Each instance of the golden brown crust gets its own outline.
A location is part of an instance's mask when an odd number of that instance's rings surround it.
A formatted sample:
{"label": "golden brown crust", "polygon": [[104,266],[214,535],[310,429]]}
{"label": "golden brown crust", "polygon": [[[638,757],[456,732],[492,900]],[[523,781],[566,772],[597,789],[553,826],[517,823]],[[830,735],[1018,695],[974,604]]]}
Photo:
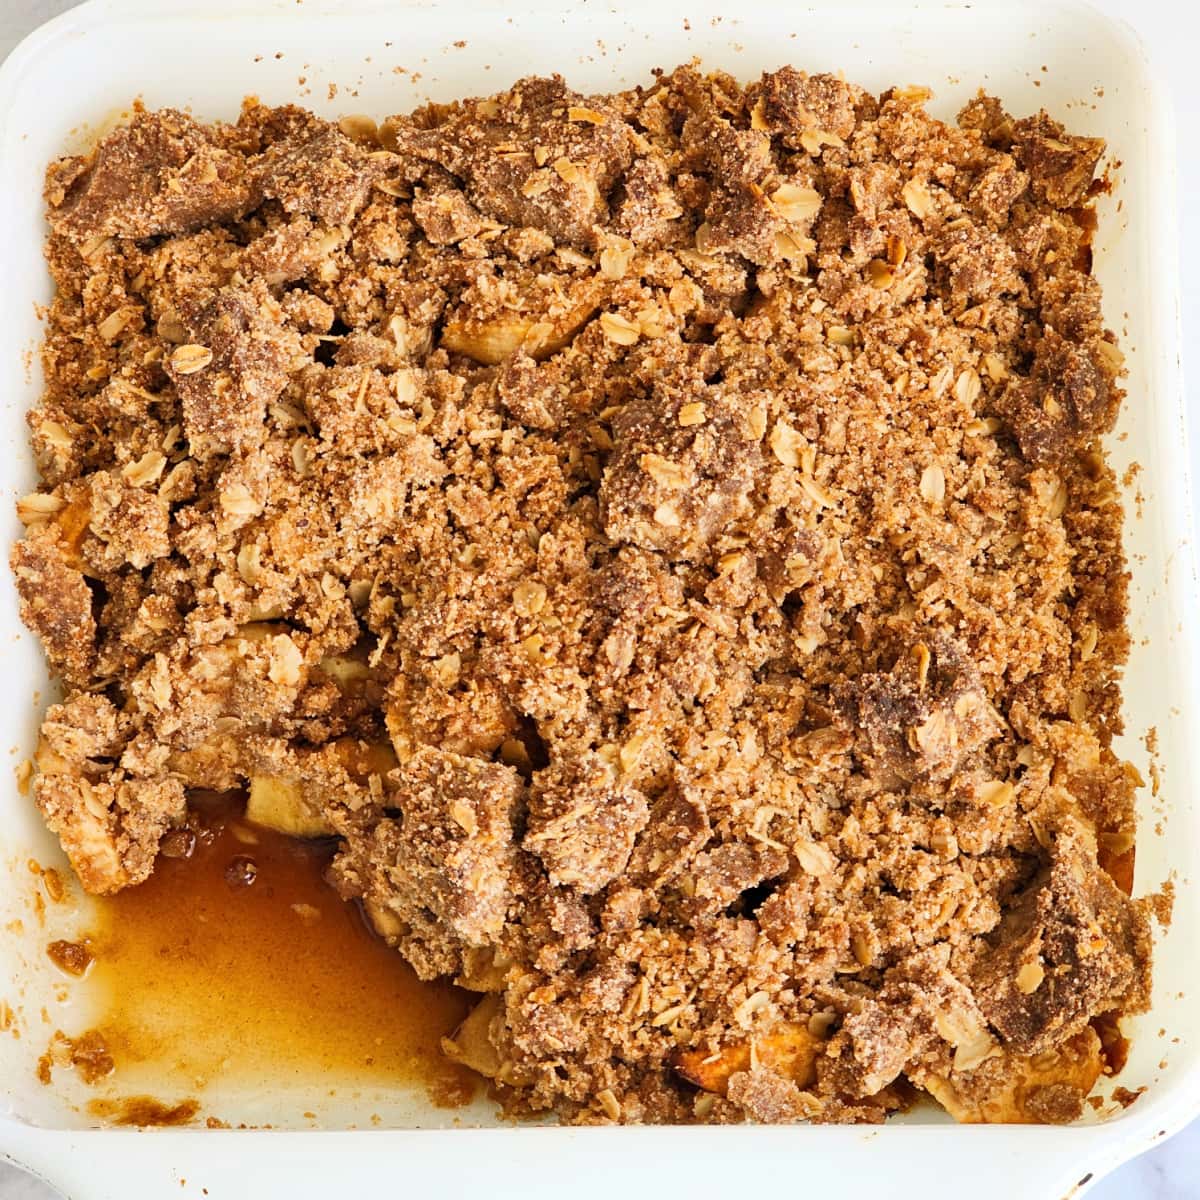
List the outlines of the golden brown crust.
{"label": "golden brown crust", "polygon": [[449,1051],[498,1078],[516,1111],[555,1109],[570,1120],[878,1120],[905,1101],[908,1077],[965,1119],[1069,1120],[1096,1077],[1090,1020],[1145,1005],[1150,954],[1146,917],[1098,865],[1131,862],[1134,779],[1112,752],[1128,638],[1120,502],[1100,444],[1119,408],[1121,361],[1090,272],[1090,185],[1102,148],[1041,114],[1018,121],[981,96],[950,126],[927,116],[919,87],[872,95],[837,78],[784,68],[748,86],[685,66],[641,89],[585,98],[557,79],[522,81],[499,96],[340,125],[248,101],[236,126],[203,126],[175,112],[141,113],[84,159],[62,159],[46,175],[54,298],[43,353],[47,390],[29,418],[44,489],[19,503],[28,534],[12,553],[24,613],[69,692],[44,725],[37,799],[90,890],[110,890],[143,878],[189,787],[249,787],[263,823],[342,839],[334,879],[424,975],[452,974],[489,997]]}

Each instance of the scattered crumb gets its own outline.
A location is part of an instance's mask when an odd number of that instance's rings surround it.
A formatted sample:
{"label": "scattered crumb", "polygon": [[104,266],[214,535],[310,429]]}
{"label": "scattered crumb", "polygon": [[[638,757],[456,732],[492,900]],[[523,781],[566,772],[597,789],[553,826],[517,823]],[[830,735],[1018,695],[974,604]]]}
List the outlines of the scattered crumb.
{"label": "scattered crumb", "polygon": [[46,953],[59,969],[68,974],[77,977],[84,976],[94,959],[89,940],[85,938],[81,941],[55,940],[47,946]]}
{"label": "scattered crumb", "polygon": [[53,1068],[73,1068],[85,1084],[91,1086],[113,1073],[115,1064],[103,1034],[96,1030],[88,1030],[74,1039],[57,1029],[53,1034],[46,1052],[38,1060],[36,1074],[39,1081],[45,1085],[51,1084]]}

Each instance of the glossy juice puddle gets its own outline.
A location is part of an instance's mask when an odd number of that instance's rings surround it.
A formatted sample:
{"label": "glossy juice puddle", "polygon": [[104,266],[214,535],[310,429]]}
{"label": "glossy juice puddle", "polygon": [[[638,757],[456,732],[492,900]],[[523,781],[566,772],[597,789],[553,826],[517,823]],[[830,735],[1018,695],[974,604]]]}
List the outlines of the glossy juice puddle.
{"label": "glossy juice puddle", "polygon": [[154,1095],[168,1106],[197,1095],[201,1116],[222,1117],[218,1101],[210,1111],[203,1092],[212,1083],[303,1097],[304,1118],[319,1118],[322,1102],[339,1089],[422,1089],[437,1107],[465,1105],[474,1095],[476,1076],[442,1057],[439,1039],[453,1030],[471,1005],[471,996],[450,985],[421,983],[403,959],[369,931],[356,907],[341,900],[322,877],[334,849],[330,843],[304,842],[250,827],[222,812],[202,817],[191,855],[185,858],[160,857],[153,875],[143,884],[98,902],[99,919],[90,932],[91,965],[85,984],[96,1006],[95,1023],[116,1064],[89,1108],[100,1119],[122,1122],[121,1097],[145,1102],[146,1080],[163,1082]]}

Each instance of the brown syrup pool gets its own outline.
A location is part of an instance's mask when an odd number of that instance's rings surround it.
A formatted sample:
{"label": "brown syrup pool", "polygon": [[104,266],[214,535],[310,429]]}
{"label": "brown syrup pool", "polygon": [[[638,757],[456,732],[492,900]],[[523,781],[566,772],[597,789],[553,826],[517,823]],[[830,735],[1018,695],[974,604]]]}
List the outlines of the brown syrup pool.
{"label": "brown syrup pool", "polygon": [[313,1108],[334,1088],[421,1084],[438,1106],[455,1107],[471,1100],[476,1077],[442,1057],[439,1039],[453,1030],[471,1005],[469,996],[448,984],[422,984],[403,960],[369,931],[355,906],[343,902],[322,879],[333,850],[331,844],[303,842],[246,826],[224,805],[198,817],[194,848],[187,858],[161,857],[149,881],[99,902],[99,923],[91,930],[89,986],[100,1005],[96,1023],[116,1063],[106,1091],[120,1094],[123,1067],[164,1076],[163,1093],[197,1089],[218,1078],[249,1079],[262,1090],[284,1081],[312,1088]]}

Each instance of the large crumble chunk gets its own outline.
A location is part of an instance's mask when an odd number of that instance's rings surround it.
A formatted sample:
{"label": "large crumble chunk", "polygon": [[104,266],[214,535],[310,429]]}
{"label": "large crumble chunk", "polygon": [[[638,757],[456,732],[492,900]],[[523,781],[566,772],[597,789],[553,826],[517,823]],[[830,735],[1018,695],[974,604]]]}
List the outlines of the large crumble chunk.
{"label": "large crumble chunk", "polygon": [[[510,767],[424,747],[389,776],[388,804],[400,810],[399,819],[383,818],[362,836],[348,835],[346,849],[333,868],[342,894],[362,897],[385,935],[413,945],[408,954],[421,973],[432,977],[459,969],[456,957],[462,949],[493,944],[502,931],[513,896],[515,811],[522,791],[518,774]],[[437,969],[421,970],[436,961]]]}

